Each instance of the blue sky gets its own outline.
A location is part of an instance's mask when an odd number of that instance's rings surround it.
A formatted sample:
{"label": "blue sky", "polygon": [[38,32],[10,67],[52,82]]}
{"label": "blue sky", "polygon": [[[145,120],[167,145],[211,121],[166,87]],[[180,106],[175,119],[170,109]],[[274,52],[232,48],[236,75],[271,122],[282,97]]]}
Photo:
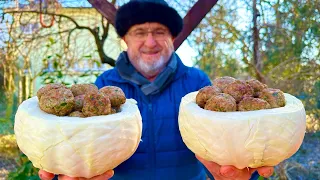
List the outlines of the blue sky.
{"label": "blue sky", "polygon": [[194,64],[194,60],[193,62],[194,57],[198,54],[197,53],[192,47],[188,46],[190,45],[186,42],[188,41],[184,41],[177,51],[176,52],[179,56],[183,62],[186,66],[193,66]]}

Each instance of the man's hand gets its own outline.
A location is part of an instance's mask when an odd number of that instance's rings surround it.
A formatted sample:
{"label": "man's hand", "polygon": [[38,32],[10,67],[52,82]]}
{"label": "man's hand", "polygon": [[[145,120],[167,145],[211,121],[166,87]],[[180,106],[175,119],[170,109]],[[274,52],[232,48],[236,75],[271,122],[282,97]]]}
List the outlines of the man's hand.
{"label": "man's hand", "polygon": [[[71,177],[64,175],[59,175],[58,179],[61,180],[107,180],[111,178],[114,174],[114,172],[113,170],[109,170],[103,174],[87,179],[88,178],[84,178],[78,177],[80,178]],[[54,178],[54,174],[47,172],[43,170],[39,170],[39,172],[38,173],[41,180],[52,180]]]}
{"label": "man's hand", "polygon": [[258,171],[259,175],[264,177],[266,178],[270,177],[273,173],[274,168],[272,167],[249,168],[241,169],[243,170],[238,169],[233,166],[228,166],[230,165],[225,166],[221,166],[216,163],[209,161],[205,160],[198,156],[195,157],[208,169],[208,170],[213,176],[216,180],[246,180],[250,179],[251,176],[254,171]]}

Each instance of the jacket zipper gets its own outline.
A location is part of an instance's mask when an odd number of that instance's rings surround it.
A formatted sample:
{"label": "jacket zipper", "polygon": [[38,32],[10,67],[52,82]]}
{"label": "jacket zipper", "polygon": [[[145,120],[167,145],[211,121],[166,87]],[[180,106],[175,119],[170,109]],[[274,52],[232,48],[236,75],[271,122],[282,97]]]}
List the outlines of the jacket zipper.
{"label": "jacket zipper", "polygon": [[149,157],[151,160],[151,175],[150,179],[154,179],[155,177],[155,148],[154,131],[154,125],[152,111],[153,110],[152,103],[150,99],[151,98],[148,98],[149,102],[148,103],[148,126],[149,132],[148,130],[149,136],[149,146],[150,152]]}

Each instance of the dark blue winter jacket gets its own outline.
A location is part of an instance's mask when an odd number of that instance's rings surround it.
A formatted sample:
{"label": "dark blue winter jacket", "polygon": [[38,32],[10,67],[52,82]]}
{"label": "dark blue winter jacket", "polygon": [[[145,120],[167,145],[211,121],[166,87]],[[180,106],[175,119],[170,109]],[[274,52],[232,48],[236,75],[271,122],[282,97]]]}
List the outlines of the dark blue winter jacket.
{"label": "dark blue winter jacket", "polygon": [[182,180],[205,180],[205,172],[202,166],[195,156],[186,146],[183,142],[179,131],[178,122],[178,115],[181,98],[188,93],[196,91],[205,86],[211,84],[209,78],[201,71],[195,68],[186,67],[178,57],[177,69],[172,82],[160,93],[153,95],[145,96],[137,85],[121,78],[116,67],[105,72],[97,78],[95,84],[100,88],[109,85],[118,86],[123,90],[127,98],[132,98],[136,100],[142,117],[143,124],[142,139],[137,150],[134,155],[115,169],[115,174],[113,179],[135,180],[142,179],[151,180],[155,179],[164,180],[169,180],[173,179]]}
{"label": "dark blue winter jacket", "polygon": [[[110,85],[120,87],[124,92],[127,98],[132,98],[136,100],[141,114],[143,123],[142,140],[133,156],[115,168],[115,176],[111,179],[118,180],[205,180],[205,176],[206,172],[204,166],[196,159],[194,154],[189,150],[183,142],[179,131],[178,122],[178,115],[180,102],[182,97],[191,92],[196,91],[203,87],[212,84],[205,73],[195,68],[185,66],[178,57],[177,69],[172,82],[161,92],[153,95],[146,96],[136,84],[120,77],[117,67],[105,72],[98,77],[95,83],[99,88]],[[118,56],[121,58],[126,56]]]}

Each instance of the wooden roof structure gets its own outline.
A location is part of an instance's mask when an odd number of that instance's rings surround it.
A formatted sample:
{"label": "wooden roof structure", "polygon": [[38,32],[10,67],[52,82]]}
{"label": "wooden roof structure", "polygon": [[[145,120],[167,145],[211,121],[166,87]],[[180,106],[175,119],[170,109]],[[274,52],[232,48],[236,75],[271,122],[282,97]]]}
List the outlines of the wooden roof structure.
{"label": "wooden roof structure", "polygon": [[[182,31],[175,40],[174,43],[174,48],[177,49],[182,43],[191,33],[197,26],[205,16],[212,8],[217,2],[219,0],[198,0],[188,12],[184,18],[183,17],[184,26]],[[96,9],[113,25],[114,25],[115,21],[115,17],[117,9],[114,5],[106,0],[88,0],[89,3]]]}

